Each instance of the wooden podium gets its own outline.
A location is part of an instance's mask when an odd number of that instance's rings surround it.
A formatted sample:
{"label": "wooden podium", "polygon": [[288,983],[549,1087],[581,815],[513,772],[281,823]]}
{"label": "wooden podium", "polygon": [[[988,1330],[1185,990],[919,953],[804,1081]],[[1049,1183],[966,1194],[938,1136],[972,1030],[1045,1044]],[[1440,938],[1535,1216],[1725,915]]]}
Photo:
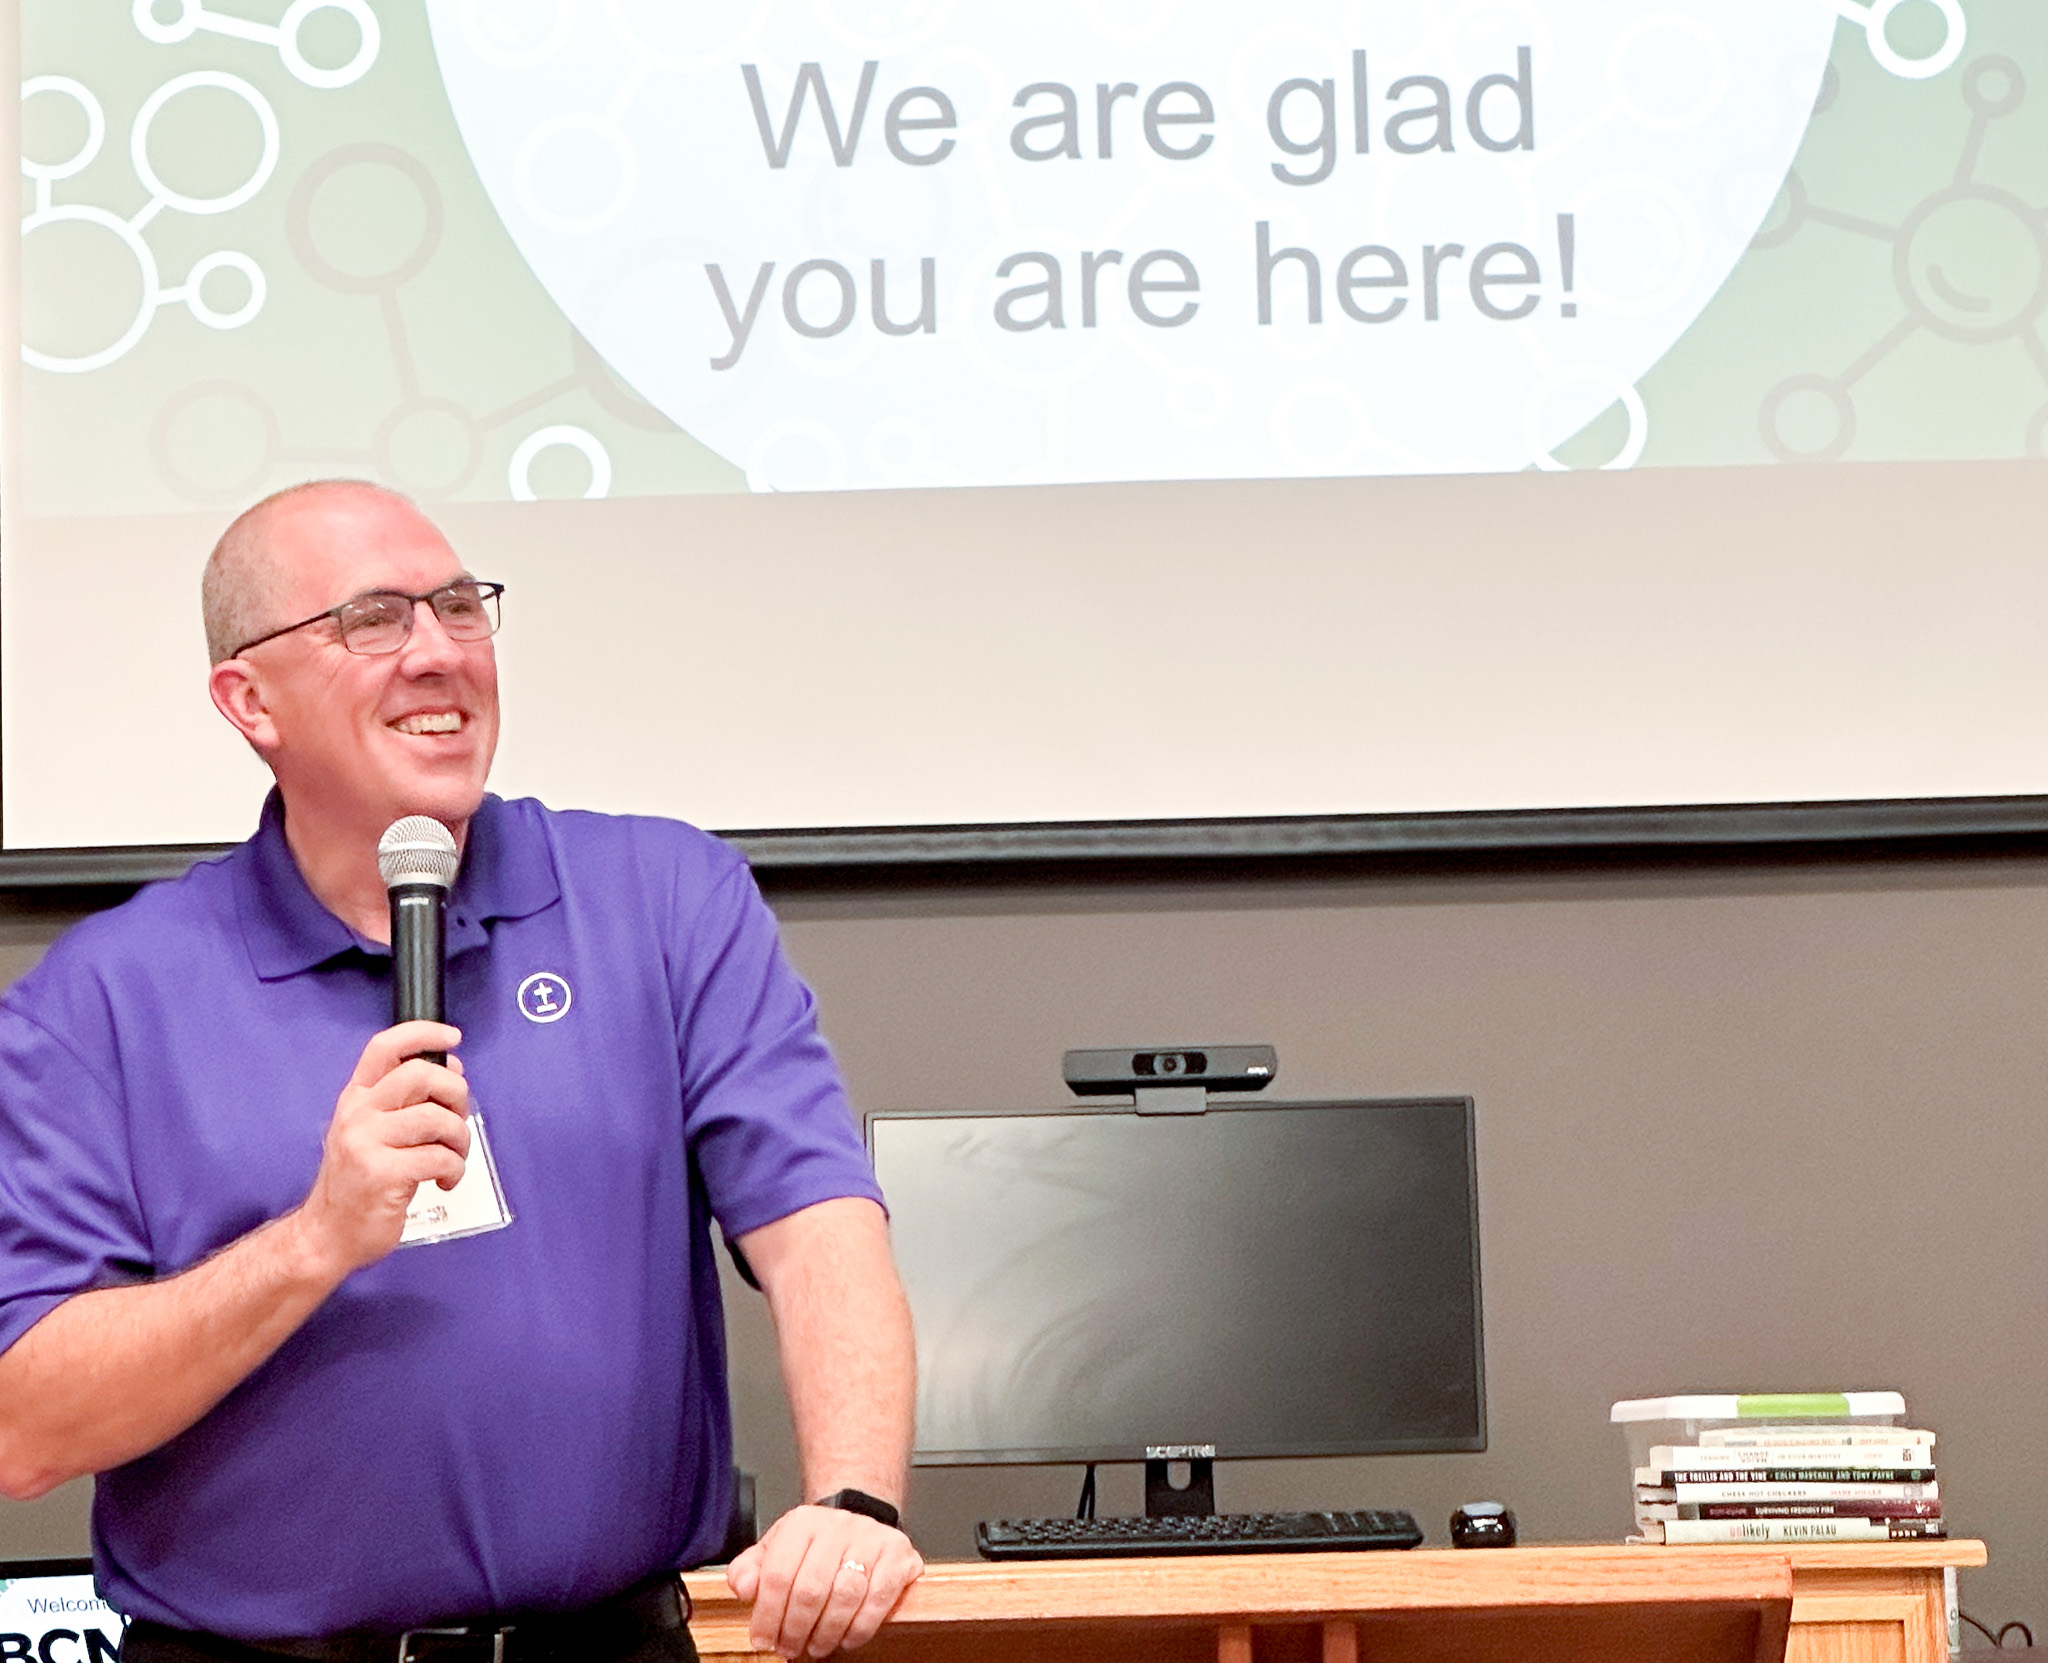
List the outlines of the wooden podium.
{"label": "wooden podium", "polygon": [[[1949,1654],[1947,1572],[1985,1565],[1988,1553],[1980,1540],[1960,1539],[1905,1543],[1813,1544],[1778,1548],[1791,1563],[1793,1578],[1792,1624],[1787,1652],[1789,1663],[1945,1663]],[[1750,1550],[1706,1547],[1638,1550],[1710,1555]]]}
{"label": "wooden podium", "polygon": [[[1982,1543],[1956,1542],[1755,1548],[1535,1547],[1506,1550],[1379,1552],[932,1565],[862,1657],[872,1663],[1106,1663],[1110,1659],[1163,1663],[1652,1663],[1915,1663],[1945,1663],[1944,1567],[1984,1563]],[[756,1658],[747,1636],[747,1612],[714,1571],[684,1577],[694,1608],[692,1630],[705,1663]]]}
{"label": "wooden podium", "polygon": [[[1944,1567],[1983,1564],[1981,1542],[1938,1542],[1836,1546],[1669,1548],[1604,1546],[1042,1562],[933,1564],[862,1658],[865,1663],[1107,1663],[1111,1659],[1166,1663],[1455,1663],[1778,1663],[1945,1663]],[[730,1595],[718,1571],[685,1576],[694,1609],[692,1631],[705,1663],[753,1659],[745,1608]]]}

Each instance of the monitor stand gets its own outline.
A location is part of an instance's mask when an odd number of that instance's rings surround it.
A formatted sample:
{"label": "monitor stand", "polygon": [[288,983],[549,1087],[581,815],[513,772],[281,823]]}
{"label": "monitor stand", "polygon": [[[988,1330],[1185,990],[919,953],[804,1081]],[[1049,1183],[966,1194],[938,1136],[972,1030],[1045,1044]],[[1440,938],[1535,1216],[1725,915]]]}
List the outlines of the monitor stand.
{"label": "monitor stand", "polygon": [[[1214,1446],[1156,1446],[1148,1448],[1145,1466],[1145,1512],[1148,1517],[1212,1516],[1215,1512],[1213,1465]],[[1173,1468],[1180,1464],[1187,1469],[1186,1483],[1177,1487],[1173,1482]]]}

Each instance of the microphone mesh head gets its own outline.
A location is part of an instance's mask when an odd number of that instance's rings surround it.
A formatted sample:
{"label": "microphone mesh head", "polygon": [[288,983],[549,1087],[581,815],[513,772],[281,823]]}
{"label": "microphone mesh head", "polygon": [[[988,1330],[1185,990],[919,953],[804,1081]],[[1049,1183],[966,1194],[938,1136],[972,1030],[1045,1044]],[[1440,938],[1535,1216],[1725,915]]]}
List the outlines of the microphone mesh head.
{"label": "microphone mesh head", "polygon": [[387,889],[403,884],[430,883],[446,889],[452,886],[460,862],[454,837],[445,825],[429,816],[417,815],[397,819],[379,839],[377,864]]}

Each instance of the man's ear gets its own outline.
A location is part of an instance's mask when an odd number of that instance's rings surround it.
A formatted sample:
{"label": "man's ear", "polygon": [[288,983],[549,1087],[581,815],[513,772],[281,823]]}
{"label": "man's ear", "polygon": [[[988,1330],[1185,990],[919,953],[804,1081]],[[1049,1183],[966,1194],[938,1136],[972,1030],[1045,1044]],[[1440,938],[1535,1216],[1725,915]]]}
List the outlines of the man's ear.
{"label": "man's ear", "polygon": [[209,678],[209,691],[216,708],[259,754],[267,757],[276,747],[277,735],[275,724],[268,708],[260,676],[245,659],[231,658],[213,666]]}

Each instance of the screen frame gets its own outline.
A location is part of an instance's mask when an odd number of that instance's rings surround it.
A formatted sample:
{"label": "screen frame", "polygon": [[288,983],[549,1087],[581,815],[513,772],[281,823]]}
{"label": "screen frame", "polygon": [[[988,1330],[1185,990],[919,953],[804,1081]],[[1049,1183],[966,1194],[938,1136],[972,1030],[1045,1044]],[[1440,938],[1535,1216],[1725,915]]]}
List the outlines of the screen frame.
{"label": "screen frame", "polygon": [[90,1575],[95,1568],[91,1557],[55,1557],[46,1559],[12,1559],[0,1560],[0,1580],[28,1579],[32,1577]]}
{"label": "screen frame", "polygon": [[[854,828],[830,830],[713,830],[760,870],[903,876],[923,869],[1083,867],[1105,863],[1195,861],[1261,867],[1305,860],[1649,856],[1773,853],[1837,860],[1870,853],[2037,853],[2048,839],[2048,795],[1459,812],[1319,817]],[[195,863],[227,853],[230,844],[163,845],[0,850],[0,891],[140,884],[179,876]]]}
{"label": "screen frame", "polygon": [[[1368,1110],[1424,1106],[1458,1108],[1463,1118],[1466,1193],[1470,1230],[1474,1378],[1478,1429],[1472,1438],[1372,1440],[1338,1446],[1265,1445],[1215,1450],[1217,1460],[1346,1458],[1354,1456],[1477,1453],[1488,1448],[1480,1194],[1478,1176],[1476,1103],[1471,1095],[1435,1094],[1364,1098],[1335,1097],[1271,1100],[1246,1095],[1210,1096],[1204,1115],[1324,1109]],[[1158,1119],[1195,1118],[1146,1113],[1132,1100],[1104,1098],[1043,1108],[870,1110],[863,1114],[863,1141],[871,1164],[875,1156],[875,1127],[878,1122],[949,1120],[1048,1119],[1119,1115]],[[939,1468],[1134,1463],[1147,1459],[1142,1446],[1078,1446],[929,1452],[913,1447],[912,1466]]]}

